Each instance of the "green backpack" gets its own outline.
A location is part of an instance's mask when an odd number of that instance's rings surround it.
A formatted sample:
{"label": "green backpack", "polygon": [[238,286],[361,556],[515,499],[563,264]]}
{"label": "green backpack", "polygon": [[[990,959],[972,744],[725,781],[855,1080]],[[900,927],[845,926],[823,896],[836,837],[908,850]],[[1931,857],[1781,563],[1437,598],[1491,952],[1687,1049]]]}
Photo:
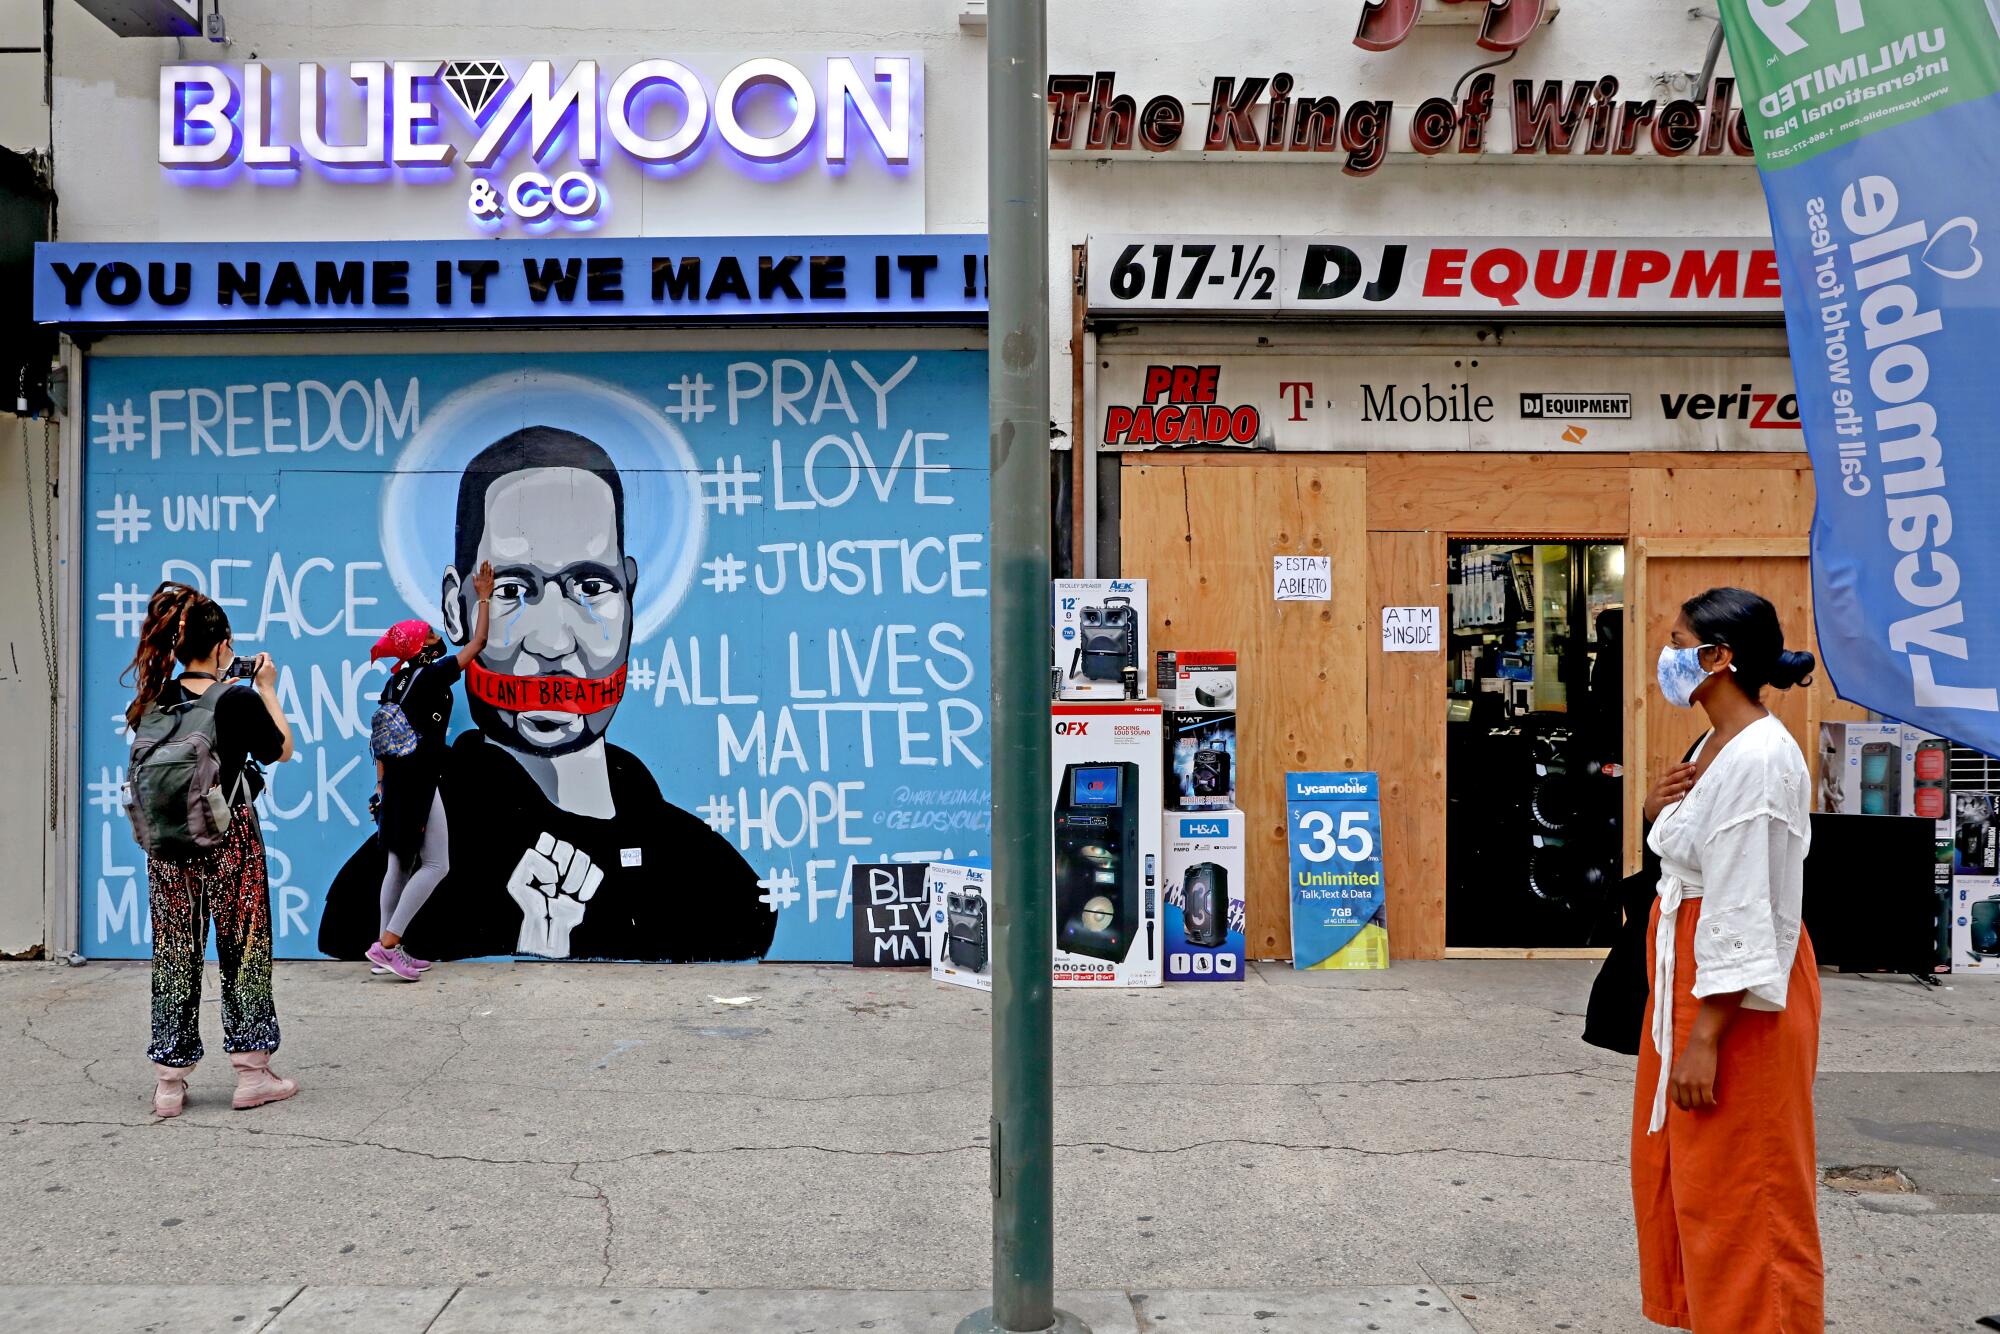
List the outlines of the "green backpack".
{"label": "green backpack", "polygon": [[231,824],[233,799],[243,791],[249,766],[239,776],[236,793],[224,794],[220,784],[221,758],[217,752],[217,705],[232,683],[218,682],[202,694],[167,706],[156,702],[148,707],[133,731],[125,805],[136,841],[149,857],[180,861],[214,849],[224,843]]}

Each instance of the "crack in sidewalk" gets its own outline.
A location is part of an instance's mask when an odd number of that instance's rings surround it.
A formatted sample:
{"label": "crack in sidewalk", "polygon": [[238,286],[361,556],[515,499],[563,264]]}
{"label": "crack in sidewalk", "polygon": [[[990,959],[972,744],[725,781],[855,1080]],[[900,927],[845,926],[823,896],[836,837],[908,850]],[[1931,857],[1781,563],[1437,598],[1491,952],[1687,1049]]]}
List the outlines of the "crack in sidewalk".
{"label": "crack in sidewalk", "polygon": [[607,1192],[601,1184],[584,1179],[580,1176],[584,1163],[578,1162],[572,1167],[568,1180],[589,1187],[594,1191],[594,1198],[601,1208],[604,1220],[604,1236],[601,1248],[601,1260],[604,1269],[597,1284],[600,1288],[607,1286],[613,1271],[612,1249],[615,1238],[615,1219]]}
{"label": "crack in sidewalk", "polygon": [[[806,1152],[845,1157],[919,1159],[990,1153],[987,1144],[973,1144],[924,1150],[842,1148],[813,1144],[732,1145],[707,1148],[651,1148],[600,1158],[499,1157],[426,1151],[403,1145],[299,1131],[276,1131],[183,1121],[181,1131],[204,1130],[218,1134],[263,1139],[303,1141],[307,1146],[372,1149],[439,1162],[462,1162],[501,1167],[536,1166],[570,1168],[573,1181],[595,1185],[576,1176],[584,1167],[614,1165],[656,1158],[721,1156],[726,1154]],[[1620,1166],[1623,1160],[1522,1153],[1447,1145],[1394,1149],[1375,1149],[1340,1143],[1300,1143],[1242,1138],[1220,1138],[1179,1145],[1148,1147],[1105,1141],[1056,1142],[1056,1150],[1093,1149],[1165,1157],[1215,1147],[1271,1148],[1290,1152],[1336,1152],[1387,1158],[1441,1154],[1494,1157],[1535,1161]],[[92,1120],[58,1121],[23,1117],[3,1123],[11,1127],[150,1129],[150,1123]]]}

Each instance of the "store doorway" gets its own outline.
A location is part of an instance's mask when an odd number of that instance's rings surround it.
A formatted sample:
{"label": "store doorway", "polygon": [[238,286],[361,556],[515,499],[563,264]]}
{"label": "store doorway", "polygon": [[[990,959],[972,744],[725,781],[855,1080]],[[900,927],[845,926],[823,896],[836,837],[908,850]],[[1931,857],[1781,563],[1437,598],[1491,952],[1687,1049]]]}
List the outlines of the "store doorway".
{"label": "store doorway", "polygon": [[1455,949],[1581,948],[1606,944],[1621,914],[1615,895],[1623,848],[1626,549],[1615,541],[1453,540],[1448,547],[1448,673],[1446,781],[1446,945]]}

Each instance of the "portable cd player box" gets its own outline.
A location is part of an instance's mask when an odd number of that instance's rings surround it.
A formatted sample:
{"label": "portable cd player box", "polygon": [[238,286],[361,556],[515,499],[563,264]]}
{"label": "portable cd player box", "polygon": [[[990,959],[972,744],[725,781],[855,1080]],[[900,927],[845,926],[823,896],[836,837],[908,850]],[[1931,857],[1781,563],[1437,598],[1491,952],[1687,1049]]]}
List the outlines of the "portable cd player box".
{"label": "portable cd player box", "polygon": [[1119,701],[1149,698],[1146,581],[1133,579],[1054,580],[1053,673],[1057,697],[1064,700]]}
{"label": "portable cd player box", "polygon": [[1155,681],[1164,708],[1186,712],[1232,712],[1238,707],[1238,680],[1237,659],[1234,651],[1162,650],[1156,654]]}
{"label": "portable cd player box", "polygon": [[1955,878],[1951,916],[1952,942],[1951,971],[1954,977],[1967,974],[2000,979],[2000,877],[1960,875]]}
{"label": "portable cd player box", "polygon": [[1052,788],[1054,984],[1059,987],[1148,987],[1162,984],[1164,886],[1161,877],[1163,721],[1159,703],[1055,704],[1052,708]]}
{"label": "portable cd player box", "polygon": [[1893,723],[1828,723],[1820,725],[1819,808],[1824,813],[1915,816],[1943,822],[1950,818],[1949,775],[1949,743],[1916,729]]}
{"label": "portable cd player box", "polygon": [[1227,810],[1237,806],[1237,715],[1230,713],[1168,711],[1163,713],[1166,773],[1165,778],[1166,806],[1171,811]]}
{"label": "portable cd player box", "polygon": [[1246,938],[1245,815],[1238,809],[1192,813],[1168,813],[1165,818],[1164,888],[1165,974],[1167,982],[1240,981],[1244,979]]}
{"label": "portable cd player box", "polygon": [[934,980],[991,992],[992,988],[992,872],[981,859],[962,862],[932,862],[925,877],[930,897],[930,955]]}

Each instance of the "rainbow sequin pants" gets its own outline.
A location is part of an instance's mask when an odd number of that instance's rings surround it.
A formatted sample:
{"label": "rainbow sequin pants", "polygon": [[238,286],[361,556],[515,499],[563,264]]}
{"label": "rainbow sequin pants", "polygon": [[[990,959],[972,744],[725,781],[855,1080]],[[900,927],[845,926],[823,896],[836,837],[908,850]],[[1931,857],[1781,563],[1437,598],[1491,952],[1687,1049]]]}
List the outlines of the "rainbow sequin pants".
{"label": "rainbow sequin pants", "polygon": [[226,1052],[276,1051],[281,1041],[272,994],[272,926],[265,850],[254,808],[247,805],[236,808],[224,844],[188,861],[148,860],[153,953],[152,986],[152,1040],[146,1055],[154,1062],[175,1067],[191,1066],[203,1058],[199,1010],[208,920],[213,915],[221,980],[221,1014]]}

